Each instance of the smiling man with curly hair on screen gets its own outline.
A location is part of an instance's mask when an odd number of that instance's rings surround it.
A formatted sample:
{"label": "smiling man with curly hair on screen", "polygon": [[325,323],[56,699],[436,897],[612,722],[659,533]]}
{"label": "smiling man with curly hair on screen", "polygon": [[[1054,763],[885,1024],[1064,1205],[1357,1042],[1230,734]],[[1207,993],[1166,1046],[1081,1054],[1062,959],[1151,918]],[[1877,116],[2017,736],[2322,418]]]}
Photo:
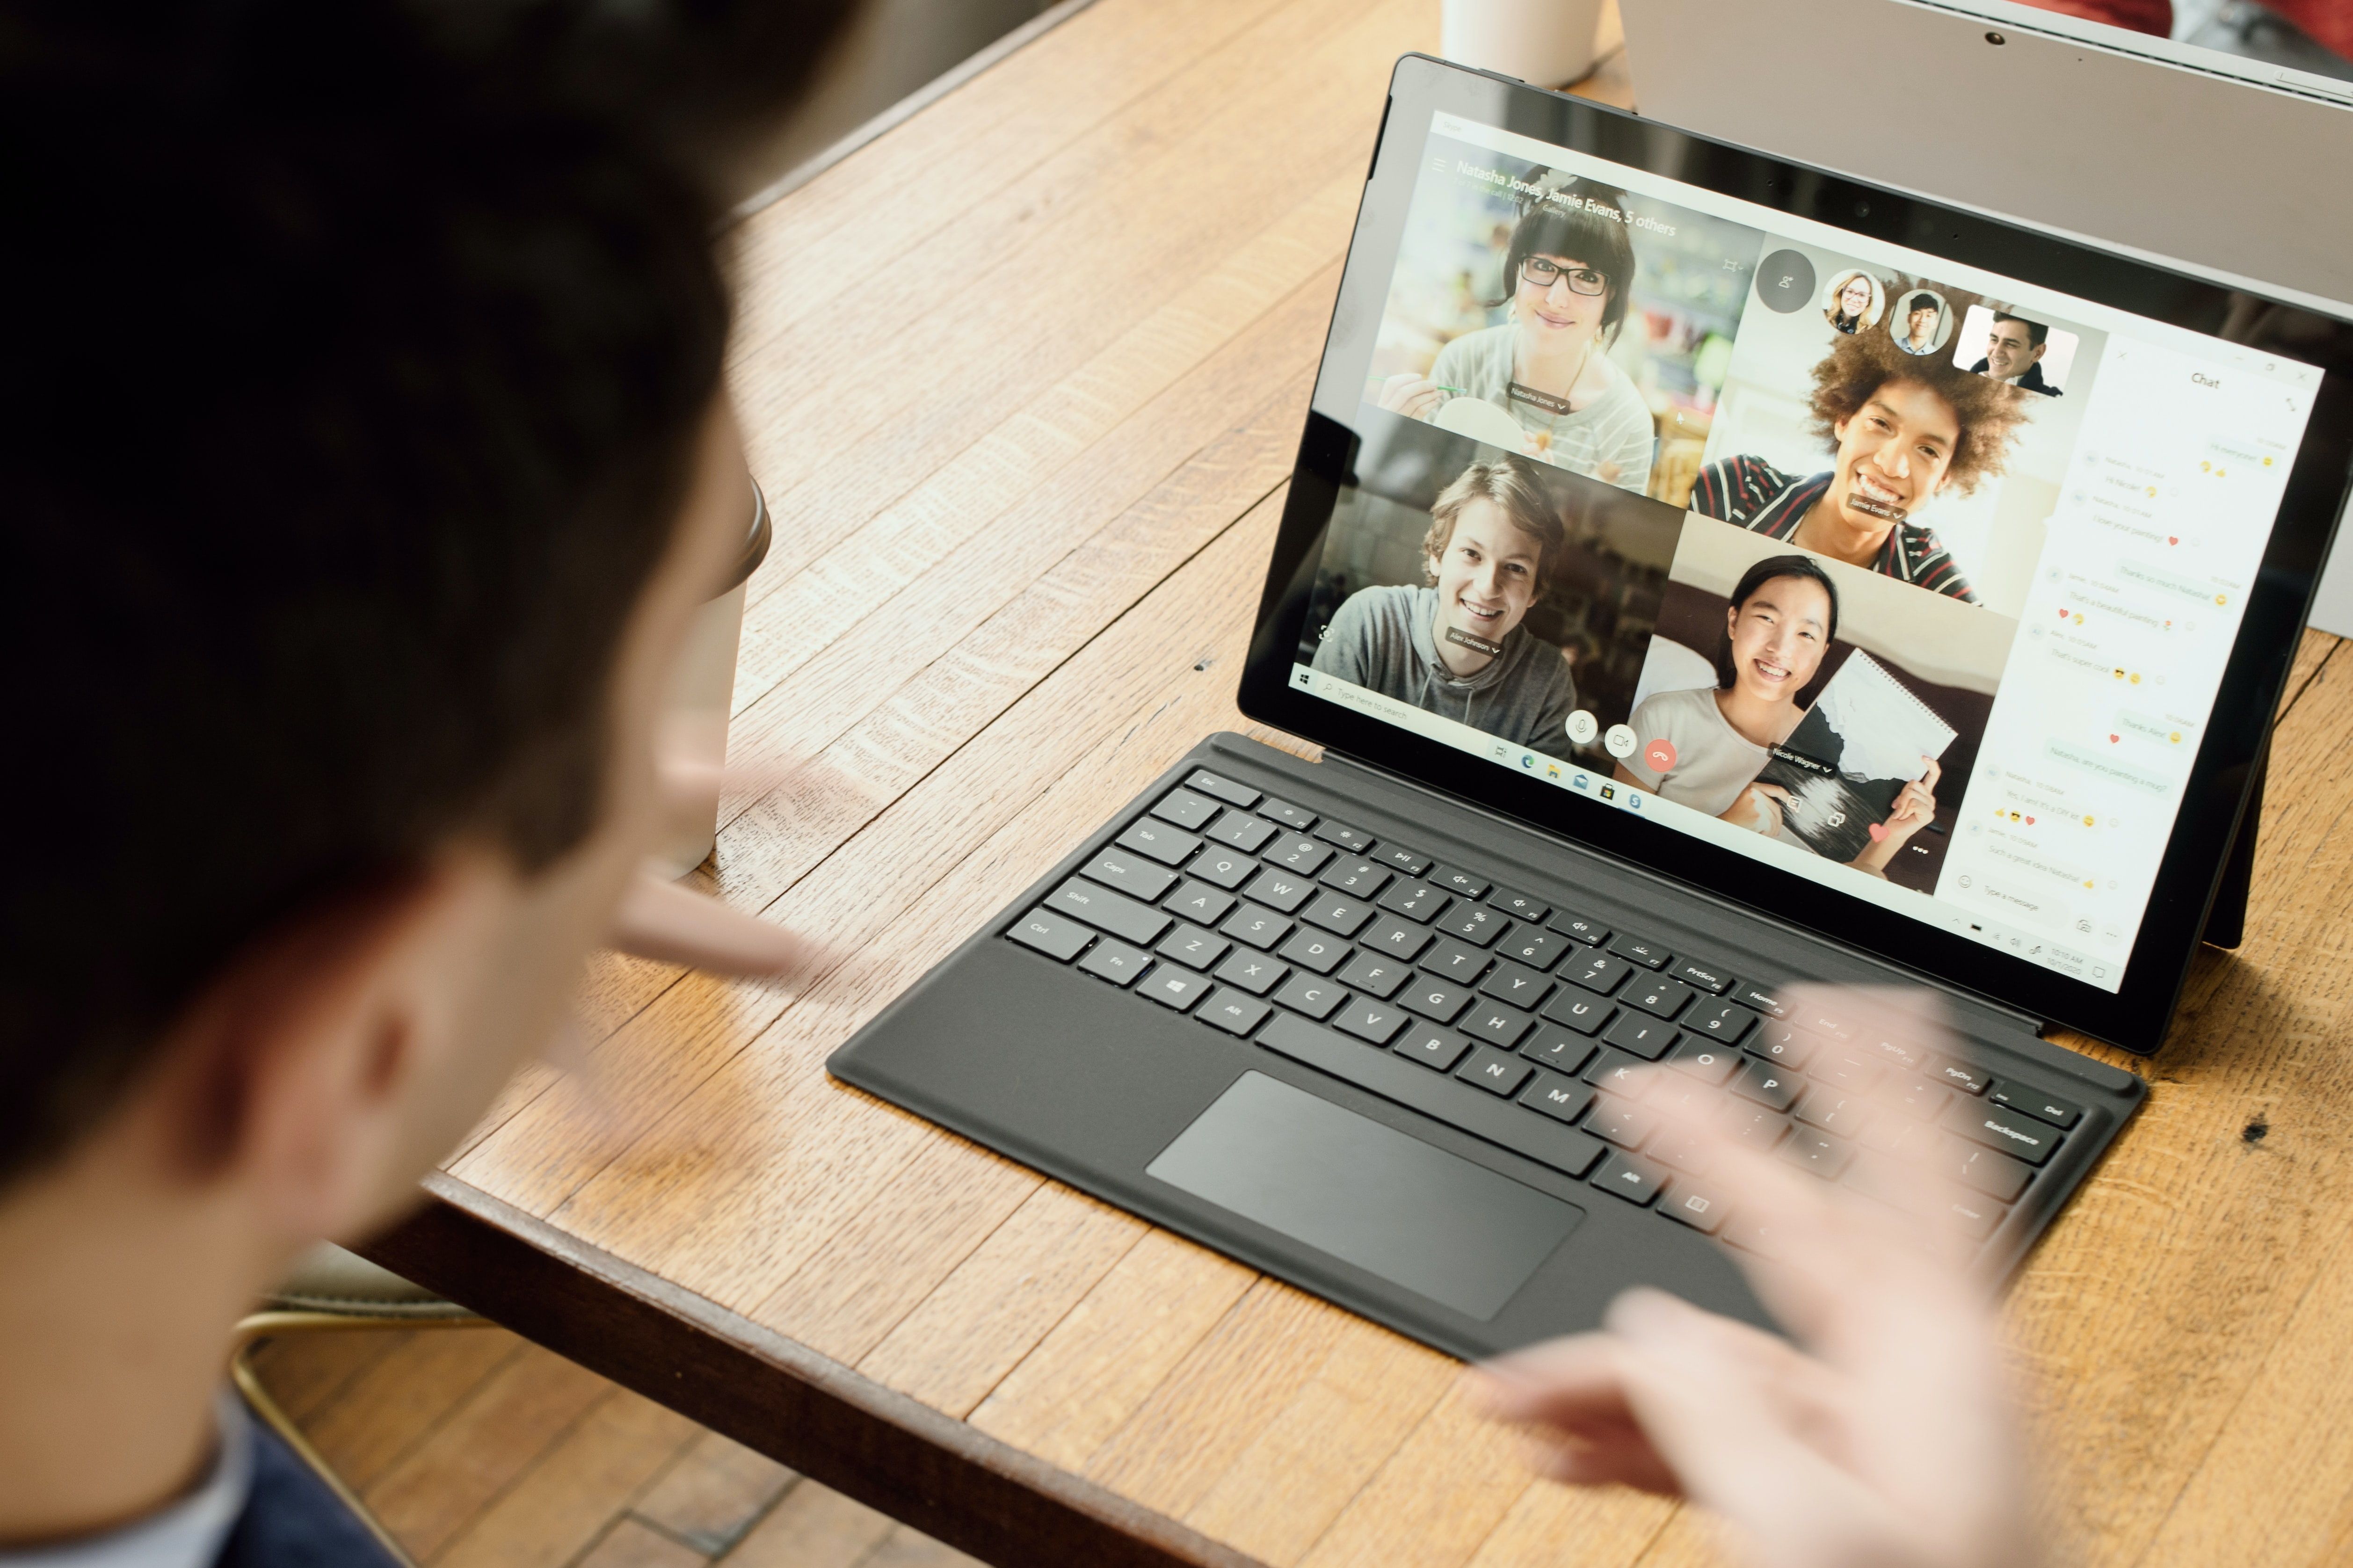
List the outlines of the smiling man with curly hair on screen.
{"label": "smiling man with curly hair on screen", "polygon": [[[1810,476],[1791,476],[1755,455],[1725,457],[1702,469],[1690,501],[1692,510],[1967,602],[1978,602],[1971,585],[1937,535],[1917,521],[1919,513],[1947,489],[1966,494],[2003,472],[2018,428],[2027,416],[2022,395],[2005,384],[1968,373],[1936,356],[1912,357],[1884,331],[1841,336],[1813,368],[1809,425],[1836,456],[1831,468]],[[1978,301],[1975,296],[1945,291],[1957,315]],[[1897,279],[1897,295],[1920,287],[1915,279]]]}

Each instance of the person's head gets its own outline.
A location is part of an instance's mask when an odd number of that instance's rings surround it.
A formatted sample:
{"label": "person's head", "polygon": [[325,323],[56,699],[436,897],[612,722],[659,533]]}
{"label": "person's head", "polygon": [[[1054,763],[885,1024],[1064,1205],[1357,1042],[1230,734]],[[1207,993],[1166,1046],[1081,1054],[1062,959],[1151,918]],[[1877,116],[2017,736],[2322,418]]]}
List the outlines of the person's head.
{"label": "person's head", "polygon": [[1848,274],[1839,284],[1833,297],[1834,315],[1851,321],[1861,321],[1867,317],[1873,300],[1873,283],[1867,274],[1858,271]]}
{"label": "person's head", "polygon": [[1935,296],[1925,293],[1913,295],[1908,304],[1906,320],[1909,338],[1914,344],[1925,344],[1932,341],[1935,335],[1940,314],[1939,305]]}
{"label": "person's head", "polygon": [[0,635],[15,680],[16,837],[0,922],[0,1211],[115,1164],[218,1222],[253,1268],[321,1233],[348,1235],[386,1216],[525,1053],[546,1039],[656,821],[650,733],[683,628],[743,546],[750,497],[719,379],[730,304],[713,250],[718,164],[793,93],[844,7],[836,1],[616,6],[556,0],[445,8],[396,0],[261,1],[173,9],[137,27],[70,3],[17,11],[0,68],[0,111],[16,147],[10,208],[27,240],[0,258],[11,298],[41,300],[11,329],[0,438],[9,509]]}
{"label": "person's head", "polygon": [[1940,357],[1909,355],[1883,332],[1841,336],[1814,369],[1809,426],[1836,454],[1831,483],[1824,500],[1849,526],[1882,532],[1912,517],[1947,489],[1969,494],[1985,478],[2000,476],[2024,412],[2024,395],[2006,384],[1961,370]]}
{"label": "person's head", "polygon": [[1996,312],[1991,319],[1987,347],[1988,374],[2007,382],[2026,374],[2042,357],[2047,346],[2049,326],[2004,312]]}
{"label": "person's head", "polygon": [[1771,702],[1788,703],[1814,678],[1837,631],[1839,609],[1836,587],[1821,564],[1811,556],[1795,552],[1760,560],[1741,575],[1726,608],[1725,636],[1715,660],[1719,689]]}
{"label": "person's head", "polygon": [[1546,572],[1556,561],[1567,533],[1559,509],[1525,461],[1507,458],[1472,461],[1437,498],[1424,542],[1426,581],[1438,589],[1438,639],[1451,627],[1491,644],[1500,644],[1520,623],[1543,593]]}
{"label": "person's head", "polygon": [[1496,304],[1509,307],[1522,331],[1541,340],[1571,343],[1612,342],[1626,315],[1636,267],[1625,195],[1593,182],[1575,179],[1553,194],[1531,202],[1511,235]]}

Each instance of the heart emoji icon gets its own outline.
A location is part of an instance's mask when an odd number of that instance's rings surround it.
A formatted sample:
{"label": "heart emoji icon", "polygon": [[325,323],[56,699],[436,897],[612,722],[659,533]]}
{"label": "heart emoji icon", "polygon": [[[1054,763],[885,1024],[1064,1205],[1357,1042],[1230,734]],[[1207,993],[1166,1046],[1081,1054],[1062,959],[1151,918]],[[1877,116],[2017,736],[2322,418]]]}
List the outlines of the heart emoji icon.
{"label": "heart emoji icon", "polygon": [[2070,611],[2063,607],[2058,612],[2061,619],[2063,621],[2069,617]]}
{"label": "heart emoji icon", "polygon": [[2117,743],[2121,738],[2116,733],[2110,733],[2108,739],[2112,744]]}
{"label": "heart emoji icon", "polygon": [[2024,820],[2027,825],[2031,826],[2034,824],[2037,819],[2031,815],[2025,816]]}
{"label": "heart emoji icon", "polygon": [[1888,828],[1882,823],[1870,823],[1867,827],[1868,834],[1873,842],[1883,841],[1888,836]]}
{"label": "heart emoji icon", "polygon": [[2169,546],[2174,545],[2178,545],[2179,542],[2178,536],[2168,536],[2167,542]]}

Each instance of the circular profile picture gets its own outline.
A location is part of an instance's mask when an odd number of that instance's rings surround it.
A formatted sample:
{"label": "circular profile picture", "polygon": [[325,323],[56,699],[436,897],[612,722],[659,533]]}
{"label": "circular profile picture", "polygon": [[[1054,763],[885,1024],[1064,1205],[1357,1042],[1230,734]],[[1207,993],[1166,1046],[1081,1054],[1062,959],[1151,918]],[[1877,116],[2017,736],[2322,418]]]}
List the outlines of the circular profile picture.
{"label": "circular profile picture", "polygon": [[1926,356],[1942,350],[1950,341],[1957,324],[1954,310],[1941,295],[1930,289],[1911,289],[1898,293],[1887,316],[1886,329],[1899,349],[1909,355]]}
{"label": "circular profile picture", "polygon": [[1880,280],[1862,269],[1852,268],[1834,274],[1822,298],[1824,318],[1836,331],[1852,334],[1878,324],[1885,311],[1885,298]]}

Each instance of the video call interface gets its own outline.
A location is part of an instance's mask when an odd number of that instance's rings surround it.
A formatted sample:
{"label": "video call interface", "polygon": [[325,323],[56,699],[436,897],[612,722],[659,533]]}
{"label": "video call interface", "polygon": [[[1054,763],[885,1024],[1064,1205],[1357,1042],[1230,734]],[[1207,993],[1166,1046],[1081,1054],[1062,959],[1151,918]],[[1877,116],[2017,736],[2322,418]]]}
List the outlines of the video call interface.
{"label": "video call interface", "polygon": [[1440,114],[1426,142],[1356,417],[1356,475],[1332,517],[1292,680],[1295,688],[2115,992],[2118,987],[2320,377],[2317,371]]}

